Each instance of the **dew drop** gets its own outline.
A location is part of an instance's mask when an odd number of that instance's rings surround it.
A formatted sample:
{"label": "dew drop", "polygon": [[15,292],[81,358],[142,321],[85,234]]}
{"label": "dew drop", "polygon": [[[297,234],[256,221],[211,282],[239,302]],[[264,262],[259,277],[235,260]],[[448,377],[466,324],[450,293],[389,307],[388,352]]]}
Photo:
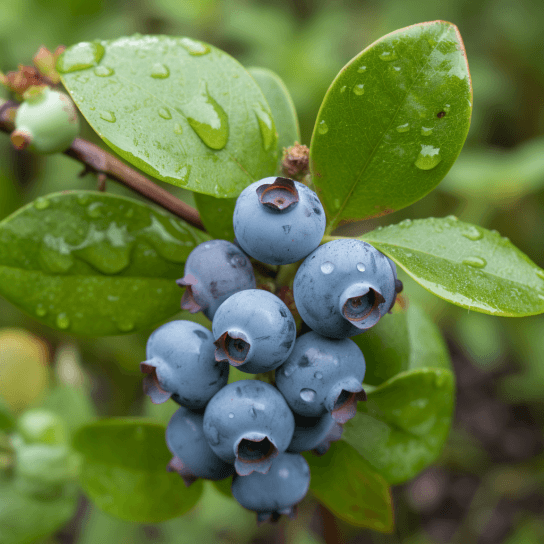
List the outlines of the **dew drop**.
{"label": "dew drop", "polygon": [[92,218],[97,218],[101,216],[102,212],[101,208],[104,204],[101,202],[94,202],[90,204],[89,204],[86,210],[87,215]]}
{"label": "dew drop", "polygon": [[408,218],[403,220],[398,223],[398,226],[402,228],[406,228],[412,225],[412,220]]}
{"label": "dew drop", "polygon": [[341,207],[341,203],[339,199],[335,198],[333,204],[335,209],[339,209]]}
{"label": "dew drop", "polygon": [[155,79],[165,79],[169,77],[170,75],[170,69],[165,64],[159,63],[155,63],[152,67],[150,76]]}
{"label": "dew drop", "polygon": [[296,368],[296,365],[291,364],[284,367],[283,372],[283,374],[287,377],[291,376]]}
{"label": "dew drop", "polygon": [[380,59],[387,62],[397,59],[397,56],[395,51],[383,51],[379,56]]}
{"label": "dew drop", "polygon": [[438,165],[441,161],[441,157],[439,153],[440,149],[434,147],[430,145],[425,145],[421,144],[421,150],[414,164],[418,168],[422,170],[428,170],[432,169]]}
{"label": "dew drop", "polygon": [[344,93],[347,87],[346,85],[342,86],[340,89],[340,93]]}
{"label": "dew drop", "polygon": [[276,144],[277,138],[275,127],[272,119],[268,112],[260,105],[253,109],[256,116],[261,134],[263,149],[267,151]]}
{"label": "dew drop", "polygon": [[405,123],[396,127],[396,131],[400,133],[408,132],[410,129],[410,125],[409,123]]}
{"label": "dew drop", "polygon": [[429,136],[432,134],[433,130],[433,128],[423,127],[422,125],[421,130],[421,135],[424,136]]}
{"label": "dew drop", "polygon": [[68,73],[91,68],[99,63],[103,56],[105,51],[103,46],[98,42],[82,42],[66,49],[59,59],[56,66],[59,72]]}
{"label": "dew drop", "polygon": [[111,123],[115,123],[116,121],[116,117],[114,113],[110,111],[104,111],[99,114],[101,119],[107,122]]}
{"label": "dew drop", "polygon": [[229,135],[229,125],[227,115],[223,109],[209,94],[205,83],[201,82],[200,92],[194,95],[191,101],[183,107],[183,112],[191,127],[206,146],[212,149],[217,150],[224,148],[227,143]]}
{"label": "dew drop", "polygon": [[401,71],[401,67],[397,66],[393,66],[393,70],[396,72],[400,72]]}
{"label": "dew drop", "polygon": [[61,329],[67,329],[70,325],[70,320],[67,315],[66,313],[62,312],[57,315],[56,322],[57,327]]}
{"label": "dew drop", "polygon": [[34,202],[34,207],[39,210],[47,209],[50,205],[50,200],[44,197],[38,197]]}
{"label": "dew drop", "polygon": [[362,263],[358,263],[356,266],[357,270],[361,272],[364,272],[366,269],[365,265]]}
{"label": "dew drop", "polygon": [[359,67],[357,71],[360,73],[365,72],[367,68],[367,67],[363,65]]}
{"label": "dew drop", "polygon": [[85,193],[81,193],[77,195],[77,200],[79,204],[84,206],[88,204],[90,199],[90,198],[89,194]]}
{"label": "dew drop", "polygon": [[108,77],[114,74],[116,72],[111,67],[103,66],[97,66],[94,70],[94,74],[99,77]]}
{"label": "dew drop", "polygon": [[166,120],[169,120],[173,118],[169,109],[165,107],[163,107],[159,109],[158,114],[160,117]]}
{"label": "dew drop", "polygon": [[359,96],[364,94],[364,84],[357,84],[352,89],[354,94]]}
{"label": "dew drop", "polygon": [[332,262],[328,261],[326,261],[320,267],[323,274],[327,274],[327,275],[333,272],[334,268],[334,264]]}
{"label": "dew drop", "polygon": [[454,215],[449,215],[445,217],[447,218],[445,219],[452,221],[458,221],[458,218]]}
{"label": "dew drop", "polygon": [[134,213],[134,209],[132,208],[128,208],[124,215],[126,217],[124,218],[129,218],[133,217]]}
{"label": "dew drop", "polygon": [[182,38],[180,41],[181,45],[193,56],[200,56],[208,54],[212,50],[208,45],[198,41],[187,38]]}
{"label": "dew drop", "polygon": [[544,270],[538,270],[537,269],[536,274],[540,279],[544,280]]}
{"label": "dew drop", "polygon": [[133,322],[129,320],[122,320],[117,323],[117,325],[118,329],[122,332],[129,332],[133,330],[135,326]]}
{"label": "dew drop", "polygon": [[174,133],[179,135],[183,134],[183,129],[180,123],[175,123],[174,128]]}
{"label": "dew drop", "polygon": [[487,262],[486,260],[480,257],[474,256],[473,257],[469,257],[463,260],[462,263],[469,266],[476,268],[482,268],[486,266]]}
{"label": "dew drop", "polygon": [[322,120],[318,123],[317,127],[317,131],[318,133],[323,135],[327,133],[328,131],[328,126],[325,121],[326,120]]}
{"label": "dew drop", "polygon": [[444,108],[443,109],[444,112],[447,113],[450,111],[450,104],[445,104]]}
{"label": "dew drop", "polygon": [[233,419],[235,417],[234,414],[235,413],[230,412],[228,415],[229,419]]}
{"label": "dew drop", "polygon": [[190,174],[191,170],[191,166],[185,165],[180,165],[176,170],[177,177],[180,184],[184,186],[188,184]]}
{"label": "dew drop", "polygon": [[316,396],[316,392],[314,390],[307,388],[305,388],[300,391],[300,397],[303,401],[308,402],[313,402]]}
{"label": "dew drop", "polygon": [[47,310],[43,304],[38,304],[35,310],[36,315],[40,317],[44,317],[47,313]]}
{"label": "dew drop", "polygon": [[316,372],[315,371],[314,376],[317,379],[321,379],[323,378],[323,374],[320,372]]}
{"label": "dew drop", "polygon": [[475,241],[479,240],[483,238],[483,232],[475,226],[469,226],[463,233],[462,231],[462,236],[472,241]]}

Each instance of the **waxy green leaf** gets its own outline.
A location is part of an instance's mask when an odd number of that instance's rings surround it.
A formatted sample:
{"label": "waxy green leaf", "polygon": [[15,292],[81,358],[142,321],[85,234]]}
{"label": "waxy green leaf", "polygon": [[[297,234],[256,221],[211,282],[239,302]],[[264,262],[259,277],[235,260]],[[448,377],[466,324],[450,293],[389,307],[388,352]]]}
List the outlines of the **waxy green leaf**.
{"label": "waxy green leaf", "polygon": [[85,118],[104,141],[126,160],[153,177],[193,191],[221,197],[234,197],[247,185],[275,171],[277,160],[277,134],[270,108],[257,83],[237,61],[222,51],[205,43],[182,37],[134,35],[113,40],[79,43],[67,49],[56,64],[62,76],[62,81]]}
{"label": "waxy green leaf", "polygon": [[358,403],[358,414],[345,424],[342,438],[351,445],[369,462],[371,466],[391,484],[399,484],[412,478],[427,466],[436,460],[447,438],[451,424],[454,404],[454,379],[451,370],[424,368],[401,373],[369,392],[367,401]]}
{"label": "waxy green leaf", "polygon": [[323,456],[318,457],[308,452],[303,454],[310,466],[311,474],[310,490],[317,499],[339,518],[355,526],[368,528],[382,532],[390,532],[394,529],[393,520],[393,512],[391,496],[388,484],[353,447],[343,441],[332,443],[330,450]]}
{"label": "waxy green leaf", "polygon": [[0,395],[0,431],[6,431],[12,429],[15,425],[15,417]]}
{"label": "waxy green leaf", "polygon": [[[278,134],[278,156],[281,161],[284,148],[292,146],[296,141],[300,142],[301,138],[297,114],[293,101],[286,86],[279,76],[272,71],[265,68],[257,67],[250,67],[246,69],[259,85],[271,109]],[[268,175],[274,175],[273,171]]]}
{"label": "waxy green leaf", "polygon": [[514,317],[544,313],[544,271],[537,266],[508,240],[495,231],[491,231],[458,220],[452,216],[444,218],[432,218],[416,220],[405,220],[400,223],[367,233],[362,238],[392,259],[423,287],[434,294],[459,306],[489,314]]}
{"label": "waxy green leaf", "polygon": [[98,336],[123,334],[146,328],[178,313],[182,291],[174,281],[183,275],[183,263],[192,249],[207,238],[204,234],[165,212],[132,199],[98,192],[74,191],[53,194],[41,197],[0,222],[0,293],[12,303],[46,325],[69,333]]}
{"label": "waxy green leaf", "polygon": [[221,239],[231,241],[234,239],[233,218],[234,209],[236,204],[237,198],[232,198],[222,199],[203,194],[195,193],[194,195],[195,203],[200,215],[203,224],[210,235],[215,239]]}
{"label": "waxy green leaf", "polygon": [[401,372],[418,368],[442,368],[451,370],[451,363],[448,350],[440,330],[420,306],[410,301],[407,311],[395,306],[391,314],[380,320],[378,324],[363,333],[350,338],[358,345],[365,357],[366,363],[365,383],[372,385],[378,385]]}
{"label": "waxy green leaf", "polygon": [[460,152],[469,129],[472,106],[472,87],[462,39],[456,26],[443,21],[434,21],[403,28],[380,38],[348,63],[340,72],[329,88],[319,111],[311,141],[310,160],[313,181],[325,208],[329,222],[329,232],[342,220],[355,220],[383,215],[405,207],[423,197],[436,186],[449,170]]}
{"label": "waxy green leaf", "polygon": [[166,468],[172,457],[165,443],[165,427],[149,421],[118,418],[96,422],[84,427],[75,435],[74,446],[83,457],[80,479],[81,486],[97,506],[106,512],[122,519],[144,523],[154,523],[180,516],[192,508],[197,502],[202,492],[202,480],[197,481],[187,488],[178,474],[174,472],[167,472]]}

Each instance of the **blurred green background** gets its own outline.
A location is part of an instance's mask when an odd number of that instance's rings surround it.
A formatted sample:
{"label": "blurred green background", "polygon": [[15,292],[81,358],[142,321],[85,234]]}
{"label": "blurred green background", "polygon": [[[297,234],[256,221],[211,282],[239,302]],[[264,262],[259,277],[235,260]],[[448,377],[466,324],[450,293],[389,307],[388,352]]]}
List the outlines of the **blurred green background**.
{"label": "blurred green background", "polygon": [[[383,34],[419,22],[441,19],[456,23],[464,39],[474,88],[474,113],[467,142],[456,164],[436,190],[411,207],[363,226],[364,230],[410,218],[456,215],[461,219],[500,231],[542,268],[544,259],[544,11],[539,0],[420,0],[416,3],[397,0],[356,1],[278,0],[274,3],[251,0],[133,0],[0,0],[0,70],[6,72],[28,63],[41,44],[51,49],[85,40],[114,38],[132,33],[182,35],[206,41],[226,51],[247,66],[264,66],[281,75],[293,97],[301,123],[302,143],[309,145],[315,117],[329,83],[350,59]],[[153,542],[168,543],[200,542],[371,543],[540,543],[544,541],[544,464],[542,428],[544,421],[544,317],[514,319],[491,317],[454,307],[432,296],[404,276],[406,299],[419,301],[441,327],[451,351],[459,385],[454,430],[439,462],[410,483],[394,489],[397,529],[395,535],[382,535],[350,527],[310,500],[303,501],[297,521],[256,528],[253,516],[209,486],[200,505],[184,518],[152,526],[122,522],[106,516],[81,498],[74,519],[39,543]],[[43,404],[62,414],[69,429],[91,416],[93,409],[101,416],[150,414],[166,422],[176,407],[152,410],[143,398],[139,363],[143,360],[148,333],[96,339],[75,338],[43,327],[5,302],[0,300],[0,391],[6,402],[19,411]],[[92,176],[78,177],[82,167],[65,156],[41,157],[13,151],[6,134],[0,137],[0,220],[40,194],[74,188],[95,189],[96,181]],[[110,181],[108,191],[134,196]],[[85,125],[82,136],[98,142],[91,129]],[[191,196],[168,185],[168,189],[191,202]],[[355,233],[358,226],[344,226],[342,234]],[[55,383],[55,395],[46,392]]]}

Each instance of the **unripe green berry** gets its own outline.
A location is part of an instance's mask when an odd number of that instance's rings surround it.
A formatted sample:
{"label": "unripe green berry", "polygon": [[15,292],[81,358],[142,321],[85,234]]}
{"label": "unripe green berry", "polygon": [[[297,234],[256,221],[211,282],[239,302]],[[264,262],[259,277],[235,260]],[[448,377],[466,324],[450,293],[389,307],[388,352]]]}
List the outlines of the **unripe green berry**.
{"label": "unripe green berry", "polygon": [[28,148],[39,153],[48,154],[65,151],[72,143],[79,133],[79,120],[75,106],[67,94],[45,87],[32,93],[19,107],[15,119],[15,130],[11,135],[12,144],[18,149]]}

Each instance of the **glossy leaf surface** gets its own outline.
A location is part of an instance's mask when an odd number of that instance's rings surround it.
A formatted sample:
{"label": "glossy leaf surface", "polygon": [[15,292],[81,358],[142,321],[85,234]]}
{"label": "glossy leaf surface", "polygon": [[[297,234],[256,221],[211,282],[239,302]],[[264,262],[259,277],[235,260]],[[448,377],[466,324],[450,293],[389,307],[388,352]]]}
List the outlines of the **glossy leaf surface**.
{"label": "glossy leaf surface", "polygon": [[170,215],[135,200],[103,193],[75,191],[51,194],[40,198],[0,222],[0,293],[11,302],[46,325],[69,333],[91,335],[113,335],[136,331],[166,319],[179,311],[179,303],[182,292],[173,280],[182,276],[184,261],[192,249],[205,239],[205,235]]}
{"label": "glossy leaf surface", "polygon": [[367,401],[358,403],[358,414],[345,424],[342,438],[351,445],[391,484],[399,484],[412,478],[427,466],[436,460],[447,438],[451,424],[454,404],[454,379],[451,371],[444,369],[433,369],[428,368],[402,372],[369,392]]}
{"label": "glossy leaf surface", "polygon": [[[300,142],[301,138],[297,114],[293,101],[287,88],[281,78],[274,72],[265,68],[259,67],[250,67],[246,69],[259,85],[271,109],[278,134],[278,157],[281,162],[282,156],[283,148],[292,146],[296,141]],[[273,171],[271,173],[267,175],[273,175]]]}
{"label": "glossy leaf surface", "polygon": [[303,454],[310,466],[311,475],[310,490],[318,500],[322,503],[338,517],[352,525],[369,528],[381,532],[389,532],[393,530],[393,511],[390,491],[387,483],[351,445],[341,441],[332,444],[330,450],[323,456],[319,457],[307,452]]}
{"label": "glossy leaf surface", "polygon": [[203,194],[194,193],[195,203],[200,215],[202,221],[208,233],[215,239],[221,239],[231,241],[234,239],[233,216],[237,198],[230,198],[222,199]]}
{"label": "glossy leaf surface", "polygon": [[514,317],[544,313],[544,272],[506,238],[501,237],[499,233],[457,220],[453,215],[445,218],[432,218],[416,220],[405,220],[400,223],[367,233],[362,238],[391,258],[417,282],[432,293],[459,306],[490,314]]}
{"label": "glossy leaf surface", "polygon": [[405,207],[421,198],[434,188],[446,174],[459,154],[469,129],[472,106],[472,89],[463,43],[456,26],[443,21],[433,21],[400,29],[381,38],[363,51],[343,68],[331,85],[320,108],[312,137],[310,157],[312,175],[332,229],[342,220],[355,220],[382,215]]}
{"label": "glossy leaf surface", "polygon": [[277,135],[270,109],[257,83],[235,59],[213,46],[187,38],[179,37],[134,35],[113,40],[80,43],[68,48],[60,58],[57,66],[62,75],[62,81],[85,118],[105,142],[127,161],[154,177],[177,186],[215,196],[235,197],[244,187],[274,171],[277,160]]}
{"label": "glossy leaf surface", "polygon": [[372,385],[378,385],[401,372],[419,368],[442,368],[451,370],[451,362],[447,347],[439,329],[420,306],[410,301],[407,310],[399,309],[397,305],[392,313],[380,320],[378,324],[361,334],[351,338],[359,347],[365,356],[366,364],[365,383]]}
{"label": "glossy leaf surface", "polygon": [[106,512],[122,519],[144,523],[155,523],[182,515],[195,505],[202,493],[202,481],[198,481],[187,488],[177,473],[167,472],[166,468],[172,456],[165,443],[165,427],[145,420],[119,419],[99,421],[84,427],[75,435],[74,446],[84,456],[80,480],[81,486],[97,506]]}

